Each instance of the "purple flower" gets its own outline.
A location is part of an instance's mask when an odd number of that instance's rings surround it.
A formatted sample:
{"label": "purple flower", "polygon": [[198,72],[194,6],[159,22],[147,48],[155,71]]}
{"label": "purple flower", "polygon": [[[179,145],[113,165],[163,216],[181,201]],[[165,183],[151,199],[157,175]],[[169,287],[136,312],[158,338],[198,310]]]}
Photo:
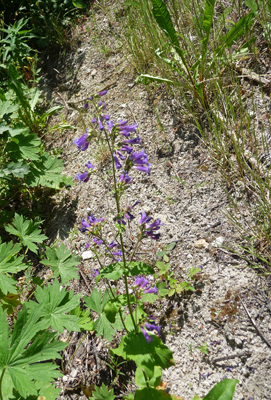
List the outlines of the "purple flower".
{"label": "purple flower", "polygon": [[99,276],[99,270],[98,269],[94,269],[94,273],[92,275],[95,277]]}
{"label": "purple flower", "polygon": [[101,130],[105,129],[104,128],[104,127],[101,121],[99,119],[98,121],[100,131]]}
{"label": "purple flower", "polygon": [[150,168],[151,164],[148,165],[150,166],[141,166],[139,165],[133,166],[133,168],[141,171],[142,172],[146,172],[149,176],[150,174]]}
{"label": "purple flower", "polygon": [[147,223],[151,221],[152,217],[148,217],[146,213],[147,212],[141,212],[143,213],[139,213],[141,214],[140,225]]}
{"label": "purple flower", "polygon": [[107,121],[111,120],[110,119],[110,115],[101,115],[101,119],[103,119]]}
{"label": "purple flower", "polygon": [[125,156],[124,156],[118,151],[116,151],[117,154],[122,161],[125,160]]}
{"label": "purple flower", "polygon": [[117,243],[113,241],[108,245],[109,248],[113,248],[118,245],[117,244]]}
{"label": "purple flower", "polygon": [[115,159],[116,168],[119,169],[121,168],[121,165],[115,153],[113,153],[114,161]]}
{"label": "purple flower", "polygon": [[97,246],[98,246],[102,244],[103,244],[103,240],[95,238],[94,237],[93,244]]}
{"label": "purple flower", "polygon": [[89,160],[86,165],[85,163],[85,166],[89,169],[94,169],[95,168],[90,162]]}
{"label": "purple flower", "polygon": [[107,121],[108,127],[109,132],[111,132],[112,129],[114,125],[112,120],[108,122]]}
{"label": "purple flower", "polygon": [[130,136],[126,134],[130,133],[129,134],[132,132],[136,132],[136,129],[138,125],[134,124],[132,125],[130,125],[120,126],[120,133],[125,136]]}
{"label": "purple flower", "polygon": [[118,123],[120,129],[124,129],[123,128],[127,123],[127,121],[125,121],[119,120]]}
{"label": "purple flower", "polygon": [[130,177],[124,170],[123,173],[120,175],[119,182],[125,182],[123,183],[128,184],[132,182],[132,178],[130,178]]}
{"label": "purple flower", "polygon": [[148,279],[147,279],[143,277],[137,277],[135,282],[135,286],[137,286],[141,288],[143,288],[149,284],[149,283]]}
{"label": "purple flower", "polygon": [[82,226],[80,230],[82,232],[84,232],[90,229],[91,227],[91,225],[97,225],[99,223],[104,221],[104,218],[101,218],[97,219],[91,214],[90,216],[86,216],[89,222],[89,224],[86,220],[82,219]]}
{"label": "purple flower", "polygon": [[80,174],[78,173],[76,177],[78,177],[76,178],[82,182],[88,182],[89,180],[88,171],[83,172],[85,173]]}
{"label": "purple flower", "polygon": [[115,251],[117,252],[112,252],[112,255],[121,256],[122,256],[122,251]]}
{"label": "purple flower", "polygon": [[128,140],[123,141],[124,144],[140,144],[141,142],[141,138],[139,137],[138,137]]}
{"label": "purple flower", "polygon": [[102,106],[103,105],[103,101],[101,101],[103,100],[99,101],[98,106]]}
{"label": "purple flower", "polygon": [[107,92],[107,90],[104,90],[100,92],[97,94],[101,97],[104,96]]}
{"label": "purple flower", "polygon": [[130,220],[135,218],[131,213],[127,211],[124,215],[126,219]]}
{"label": "purple flower", "polygon": [[89,105],[87,102],[84,106],[85,109],[88,109]]}
{"label": "purple flower", "polygon": [[89,144],[87,140],[88,134],[85,134],[83,135],[79,138],[74,140],[75,145],[77,146],[79,150],[84,151],[88,148],[88,144]]}
{"label": "purple flower", "polygon": [[136,201],[133,205],[129,207],[130,210],[136,206],[138,204],[140,204],[140,201]]}
{"label": "purple flower", "polygon": [[151,343],[153,341],[153,337],[149,336],[147,332],[141,327],[141,330],[147,342],[147,343]]}
{"label": "purple flower", "polygon": [[159,335],[160,335],[161,327],[159,326],[154,325],[156,324],[145,323],[145,326],[148,331],[151,331],[156,330]]}
{"label": "purple flower", "polygon": [[151,287],[145,289],[144,292],[145,294],[150,293],[157,293],[158,291],[157,287],[155,286],[151,288]]}
{"label": "purple flower", "polygon": [[85,248],[88,249],[89,249],[90,245],[90,243],[86,243]]}
{"label": "purple flower", "polygon": [[161,235],[160,233],[156,234],[155,234],[151,232],[146,232],[144,233],[150,237],[150,238],[155,240],[159,240]]}
{"label": "purple flower", "polygon": [[133,148],[127,145],[123,145],[120,149],[120,151],[127,152],[129,155],[133,150]]}
{"label": "purple flower", "polygon": [[95,117],[93,117],[91,121],[93,123],[97,122],[96,121]]}

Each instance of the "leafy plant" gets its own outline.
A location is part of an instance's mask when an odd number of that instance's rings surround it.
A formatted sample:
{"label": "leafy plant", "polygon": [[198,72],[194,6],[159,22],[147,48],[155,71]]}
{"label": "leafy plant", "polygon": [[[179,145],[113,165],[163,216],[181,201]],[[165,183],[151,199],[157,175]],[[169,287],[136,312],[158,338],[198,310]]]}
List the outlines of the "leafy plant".
{"label": "leafy plant", "polygon": [[161,251],[156,254],[157,257],[159,258],[163,258],[163,260],[167,263],[169,260],[168,254],[173,250],[176,245],[176,242],[172,242],[172,243],[163,246]]}
{"label": "leafy plant", "polygon": [[15,244],[11,241],[8,243],[1,243],[0,246],[0,290],[5,296],[8,292],[11,293],[16,293],[17,291],[15,285],[16,281],[14,279],[10,274],[15,274],[19,271],[23,270],[29,266],[25,263],[23,263],[23,256],[16,256],[20,251],[22,247],[19,243]]}
{"label": "leafy plant", "polygon": [[40,325],[38,322],[42,314],[42,304],[35,307],[29,316],[25,305],[19,313],[12,332],[6,319],[6,313],[0,309],[0,323],[1,327],[0,338],[0,399],[11,399],[16,391],[24,398],[30,395],[38,396],[43,396],[44,390],[48,384],[61,375],[57,369],[57,365],[50,361],[52,359],[60,358],[59,352],[65,348],[67,344],[55,340],[55,334],[48,331],[44,332],[40,332]]}
{"label": "leafy plant", "polygon": [[98,400],[113,400],[115,399],[115,395],[114,394],[113,389],[109,391],[109,390],[102,382],[102,386],[100,387],[95,386],[95,388],[93,392],[92,393],[93,396],[91,398]]}

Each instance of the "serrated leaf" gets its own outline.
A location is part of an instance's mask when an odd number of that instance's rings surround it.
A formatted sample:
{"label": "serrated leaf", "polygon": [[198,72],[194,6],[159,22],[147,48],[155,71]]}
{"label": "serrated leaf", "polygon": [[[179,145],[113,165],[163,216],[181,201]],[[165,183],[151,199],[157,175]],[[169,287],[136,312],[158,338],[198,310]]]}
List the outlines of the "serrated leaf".
{"label": "serrated leaf", "polygon": [[40,160],[39,150],[40,151],[39,147],[41,142],[39,138],[38,138],[36,134],[29,134],[23,133],[25,134],[20,134],[14,137],[11,141],[7,143],[6,149],[12,161],[17,162],[15,161],[20,161],[25,159],[34,160]]}
{"label": "serrated leaf", "polygon": [[215,385],[211,390],[202,400],[232,400],[235,389],[236,384],[240,382],[239,381],[235,379],[225,379]]}
{"label": "serrated leaf", "polygon": [[35,222],[32,220],[24,220],[24,217],[19,215],[16,212],[13,221],[12,220],[13,225],[6,225],[5,230],[11,234],[17,236],[20,240],[24,246],[25,246],[33,252],[37,254],[38,247],[33,243],[41,243],[48,238],[45,235],[40,233],[42,229],[37,229],[42,222]]}
{"label": "serrated leaf", "polygon": [[47,153],[45,153],[41,156],[40,156],[38,161],[33,161],[30,166],[31,170],[31,174],[26,177],[26,183],[30,186],[35,186],[39,185],[44,186],[51,187],[58,190],[60,184],[62,183],[65,178],[61,173],[63,169],[63,161],[55,157],[54,157]]}
{"label": "serrated leaf", "polygon": [[102,294],[101,290],[98,291],[95,287],[90,296],[86,297],[82,297],[88,307],[99,314],[99,318],[95,322],[94,327],[97,333],[97,337],[103,335],[104,338],[111,342],[112,338],[115,333],[115,331],[112,326],[112,325],[106,316],[104,309],[106,305],[110,299],[110,296],[108,290],[105,291],[103,298],[102,299]]}
{"label": "serrated leaf", "polygon": [[8,100],[4,100],[6,101],[0,101],[0,118],[1,120],[4,116],[6,113],[6,115],[11,114],[16,111],[18,110],[18,105]]}
{"label": "serrated leaf", "polygon": [[27,264],[23,263],[23,256],[17,257],[16,258],[16,254],[21,250],[21,244],[14,244],[12,241],[8,243],[2,243],[0,246],[0,289],[5,296],[8,292],[12,293],[16,293],[17,291],[15,286],[16,282],[9,274],[16,273],[21,270],[27,268]]}
{"label": "serrated leaf", "polygon": [[27,396],[39,394],[35,385],[35,381],[41,381],[47,384],[57,377],[62,375],[57,370],[57,366],[51,362],[44,363],[43,361],[59,358],[59,352],[65,348],[67,344],[54,341],[55,335],[49,332],[41,333],[34,338],[39,329],[39,325],[37,322],[41,315],[42,305],[38,305],[29,316],[27,312],[25,305],[19,313],[12,333],[6,321],[6,314],[0,307],[0,374],[3,379],[2,384],[2,393],[3,399],[11,399],[14,389],[25,399]]}
{"label": "serrated leaf", "polygon": [[156,286],[158,290],[159,295],[162,297],[167,295],[168,293],[168,289],[165,287],[167,286],[165,282],[158,282],[157,281]]}
{"label": "serrated leaf", "polygon": [[161,383],[162,369],[160,366],[155,366],[154,369],[154,373],[152,378],[146,382],[146,381],[142,368],[138,368],[136,369],[135,378],[135,382],[139,387],[143,387],[147,386],[156,387]]}
{"label": "serrated leaf", "polygon": [[147,293],[142,295],[141,300],[144,303],[148,303],[152,304],[157,300],[159,296],[158,296],[154,293]]}
{"label": "serrated leaf", "polygon": [[133,261],[128,265],[127,270],[127,275],[130,276],[136,276],[141,274],[145,275],[152,274],[150,275],[154,274],[154,268],[149,265],[143,262],[133,262]]}
{"label": "serrated leaf", "polygon": [[114,323],[116,318],[116,314],[118,313],[119,309],[119,308],[114,302],[110,301],[108,301],[104,308],[104,312],[107,318],[112,324]]}
{"label": "serrated leaf", "polygon": [[92,393],[94,399],[97,400],[113,400],[115,399],[115,395],[114,394],[113,389],[111,389],[110,392],[103,382],[102,385],[100,388],[96,386],[95,387],[94,391]]}
{"label": "serrated leaf", "polygon": [[75,309],[70,312],[70,315],[75,315],[79,318],[77,322],[78,326],[82,329],[80,330],[89,331],[93,331],[94,329],[94,320],[91,320],[90,316],[89,318],[90,312],[90,310],[82,310],[79,304]]}
{"label": "serrated leaf", "polygon": [[30,170],[28,165],[23,162],[19,162],[17,163],[11,162],[5,167],[1,170],[0,171],[0,178],[3,177],[5,177],[9,175],[12,175],[19,178],[23,178],[28,174]]}
{"label": "serrated leaf", "polygon": [[[55,279],[52,285],[48,284],[48,287],[37,287],[35,295],[37,302],[43,305],[43,308],[41,312],[40,329],[46,329],[50,327],[54,330],[63,333],[65,328],[70,331],[80,331],[80,327],[76,322],[80,319],[75,315],[71,315],[67,314],[77,306],[80,298],[82,294],[73,295],[73,291],[68,292],[65,288],[60,289],[60,283]],[[38,304],[33,301],[28,301],[27,306],[32,312]]]}
{"label": "serrated leaf", "polygon": [[54,273],[56,277],[60,276],[62,283],[66,284],[72,279],[79,279],[78,270],[79,269],[75,267],[80,264],[80,259],[77,255],[71,254],[71,249],[66,249],[65,245],[62,243],[60,247],[51,248],[46,246],[46,252],[47,260],[42,260],[41,263],[47,266],[50,266]]}

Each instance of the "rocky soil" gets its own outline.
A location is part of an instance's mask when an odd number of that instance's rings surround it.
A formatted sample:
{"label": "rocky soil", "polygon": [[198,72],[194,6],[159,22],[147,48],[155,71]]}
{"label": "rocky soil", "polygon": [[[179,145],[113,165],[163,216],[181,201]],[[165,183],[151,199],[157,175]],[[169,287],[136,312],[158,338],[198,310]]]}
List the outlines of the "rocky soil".
{"label": "rocky soil", "polygon": [[[106,171],[110,161],[104,149],[93,143],[86,152],[78,152],[73,143],[74,139],[82,135],[90,124],[91,112],[83,110],[84,101],[88,96],[103,89],[109,90],[104,99],[108,105],[107,112],[115,122],[121,118],[138,124],[144,148],[152,165],[150,177],[136,170],[133,176],[134,180],[125,197],[126,204],[130,205],[138,200],[142,203],[133,211],[136,216],[143,210],[164,223],[160,243],[148,243],[140,249],[140,258],[153,263],[160,244],[176,242],[176,246],[170,256],[171,269],[181,281],[188,280],[189,268],[196,267],[201,268],[195,279],[195,290],[163,301],[150,310],[155,314],[163,329],[163,339],[173,353],[176,365],[164,372],[163,379],[170,393],[191,400],[195,394],[203,397],[215,384],[225,377],[239,379],[233,400],[271,400],[271,279],[264,278],[227,250],[227,245],[237,240],[237,234],[226,218],[226,214],[229,204],[226,195],[220,185],[220,178],[209,154],[197,131],[182,114],[181,109],[163,88],[151,88],[147,91],[144,86],[135,84],[136,75],[129,61],[124,57],[117,41],[112,37],[107,19],[101,12],[97,11],[96,18],[102,30],[104,43],[108,43],[108,52],[101,52],[95,38],[97,34],[91,20],[82,21],[75,34],[80,35],[81,44],[77,49],[54,63],[49,59],[43,86],[47,98],[55,104],[63,104],[66,121],[78,127],[77,132],[67,131],[61,136],[48,138],[48,146],[61,148],[67,175],[75,177],[78,172],[84,172],[84,164],[89,160],[102,172]],[[86,183],[76,182],[74,186],[58,197],[54,215],[48,230],[52,241],[57,238],[79,255],[85,253],[86,237],[79,231],[82,219],[89,215],[111,218],[114,207],[108,188],[102,184],[100,179],[95,176]],[[66,373],[60,384],[63,389],[59,399],[84,399],[91,384],[109,383],[112,378],[112,371],[107,366],[109,349],[112,345],[91,334],[86,335],[76,333],[69,339],[70,344],[65,353],[65,363]],[[80,280],[72,283],[74,290],[86,296],[96,285],[93,271],[97,266],[93,258],[85,256],[80,265]],[[124,366],[130,373],[130,382],[117,381],[115,387],[118,398],[135,388],[132,381],[133,365]],[[159,124],[154,111],[154,105],[161,114]],[[206,354],[199,349],[205,345]],[[76,348],[75,357],[71,357]]]}

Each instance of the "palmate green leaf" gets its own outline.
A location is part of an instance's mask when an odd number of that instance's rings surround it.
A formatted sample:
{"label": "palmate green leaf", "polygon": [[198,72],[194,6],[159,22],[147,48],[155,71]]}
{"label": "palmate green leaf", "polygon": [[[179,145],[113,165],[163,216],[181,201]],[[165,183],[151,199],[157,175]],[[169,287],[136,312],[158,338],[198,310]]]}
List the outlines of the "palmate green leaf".
{"label": "palmate green leaf", "polygon": [[0,289],[5,296],[8,292],[11,293],[16,293],[17,291],[15,286],[16,282],[9,274],[17,273],[19,271],[27,268],[27,264],[23,263],[23,256],[17,257],[16,255],[21,249],[21,244],[15,244],[11,241],[8,243],[4,243],[0,244]]}
{"label": "palmate green leaf", "polygon": [[240,382],[239,381],[235,379],[225,379],[215,385],[211,390],[202,400],[232,400],[235,389],[236,384]]}
{"label": "palmate green leaf", "polygon": [[46,252],[47,260],[40,261],[43,265],[49,266],[53,270],[56,277],[60,276],[62,283],[66,284],[72,279],[78,279],[79,277],[76,266],[80,264],[80,258],[71,253],[70,249],[66,249],[65,245],[62,243],[60,247],[58,247],[51,249],[50,247],[46,247]]}
{"label": "palmate green leaf", "polygon": [[70,315],[75,315],[79,318],[77,322],[78,325],[82,331],[93,331],[94,329],[94,320],[91,319],[89,315],[90,315],[90,310],[82,310],[79,304],[75,309],[70,312]]}
{"label": "palmate green leaf", "polygon": [[11,114],[18,110],[18,105],[13,103],[14,102],[7,100],[3,100],[5,101],[0,100],[0,117],[1,121],[2,119],[5,115],[7,115]]}
{"label": "palmate green leaf", "polygon": [[6,225],[5,230],[11,234],[17,236],[20,240],[24,246],[25,246],[33,252],[37,254],[38,247],[33,243],[41,243],[48,238],[45,235],[40,233],[42,229],[38,229],[41,223],[42,222],[35,222],[32,220],[24,220],[24,217],[19,215],[16,212],[13,221],[12,220],[13,225],[10,224]]}
{"label": "palmate green leaf", "polygon": [[120,263],[114,263],[109,265],[101,270],[100,273],[97,278],[97,283],[100,279],[105,278],[111,280],[118,280],[124,273],[123,263],[119,262]]}
{"label": "palmate green leaf", "polygon": [[39,161],[33,161],[30,166],[31,173],[27,176],[25,180],[28,185],[33,187],[38,185],[50,187],[55,189],[59,189],[60,184],[64,183],[65,184],[73,184],[72,179],[65,176],[61,174],[63,167],[63,161],[55,157],[54,157],[47,153],[45,153],[39,157]]}
{"label": "palmate green leaf", "polygon": [[[51,362],[45,364],[44,361],[55,359],[60,357],[58,352],[65,348],[67,344],[55,340],[55,334],[47,332],[36,335],[40,329],[38,321],[41,315],[42,305],[36,305],[32,313],[28,315],[25,305],[19,313],[12,334],[6,319],[6,313],[0,309],[0,375],[5,371],[3,375],[2,388],[3,399],[7,400],[13,398],[13,390],[15,390],[24,398],[31,395],[37,395],[38,391],[35,382],[40,381],[47,384],[57,377],[62,375],[57,370],[57,366]],[[33,342],[28,346],[31,341]]]}
{"label": "palmate green leaf", "polygon": [[1,170],[0,171],[0,178],[4,178],[10,175],[12,175],[19,178],[24,178],[24,176],[28,174],[30,170],[28,165],[23,162],[19,162],[17,163],[11,162],[5,167]]}
{"label": "palmate green leaf", "polygon": [[20,161],[25,159],[34,160],[39,160],[40,157],[39,152],[40,151],[39,147],[41,142],[39,138],[38,138],[36,134],[29,134],[23,133],[25,134],[20,134],[15,136],[12,140],[7,143],[6,149],[12,161],[17,162],[15,161]]}
{"label": "palmate green leaf", "polygon": [[[39,325],[41,330],[46,329],[50,327],[54,330],[63,333],[65,328],[70,331],[80,331],[80,327],[76,322],[80,319],[75,315],[71,315],[67,314],[77,306],[81,296],[81,294],[73,295],[73,291],[68,292],[65,288],[60,289],[60,283],[55,279],[52,285],[48,284],[48,287],[42,287],[37,286],[35,296],[38,303],[42,304],[43,308],[41,312],[41,318]],[[31,312],[37,307],[37,302],[31,301],[27,303],[27,305]]]}
{"label": "palmate green leaf", "polygon": [[107,387],[103,382],[101,387],[94,386],[96,387],[92,393],[93,398],[96,400],[114,400],[115,398],[114,392],[112,388],[109,392],[109,390]]}
{"label": "palmate green leaf", "polygon": [[97,337],[103,335],[104,338],[111,342],[112,338],[115,333],[115,331],[112,326],[112,324],[107,317],[105,313],[109,314],[110,319],[114,322],[114,315],[115,309],[110,307],[105,309],[106,304],[110,301],[110,296],[108,290],[106,290],[103,297],[101,290],[98,291],[95,287],[90,296],[84,296],[83,299],[88,307],[99,314],[99,318],[95,322],[94,327],[97,333]]}
{"label": "palmate green leaf", "polygon": [[169,368],[174,365],[172,353],[163,343],[160,338],[153,335],[151,335],[153,339],[152,343],[147,343],[147,342],[141,330],[137,333],[134,331],[129,333],[123,337],[119,346],[117,349],[111,349],[111,353],[112,353],[124,358],[126,360],[132,360],[136,362],[138,368],[144,369],[145,372],[148,379],[152,379],[154,375],[154,370],[155,366],[159,366],[163,369]]}
{"label": "palmate green leaf", "polygon": [[[133,316],[136,323],[138,323],[147,315],[145,311],[144,310],[142,305],[138,305],[133,312]],[[129,332],[134,330],[134,327],[132,319],[130,313],[125,320],[125,325]]]}
{"label": "palmate green leaf", "polygon": [[155,388],[156,387],[161,384],[162,368],[159,366],[155,366],[154,369],[154,373],[152,378],[146,382],[146,381],[142,368],[138,368],[136,369],[135,378],[135,382],[137,386],[141,387],[150,386]]}
{"label": "palmate green leaf", "polygon": [[13,397],[9,400],[37,400],[38,395],[38,399],[42,400],[43,397],[44,399],[45,400],[56,400],[58,397],[61,390],[61,388],[57,388],[51,383],[47,383],[36,381],[35,383],[34,381],[35,389],[36,387],[38,393],[36,397],[32,395],[26,397],[26,398],[21,396],[18,392],[13,392]]}

